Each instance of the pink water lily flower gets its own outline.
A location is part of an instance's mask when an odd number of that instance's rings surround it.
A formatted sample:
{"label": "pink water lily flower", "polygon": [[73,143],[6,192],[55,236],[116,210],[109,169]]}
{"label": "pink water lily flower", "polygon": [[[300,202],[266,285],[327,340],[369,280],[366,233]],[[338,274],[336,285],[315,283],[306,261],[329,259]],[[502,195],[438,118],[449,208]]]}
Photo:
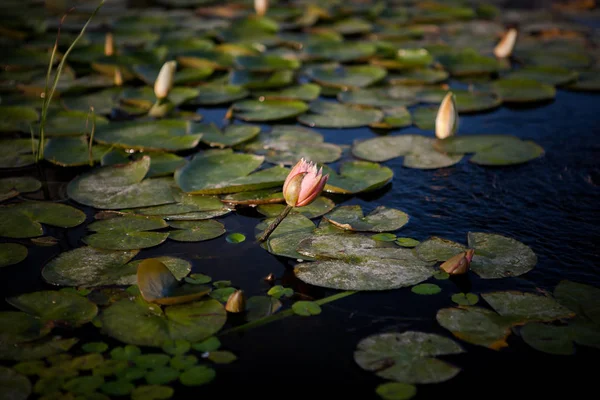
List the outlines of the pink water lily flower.
{"label": "pink water lily flower", "polygon": [[318,169],[314,163],[308,162],[303,158],[294,166],[288,175],[284,183],[283,190],[283,194],[287,204],[292,207],[302,207],[307,205],[314,201],[317,196],[321,193],[329,177],[328,174],[323,177],[322,168]]}

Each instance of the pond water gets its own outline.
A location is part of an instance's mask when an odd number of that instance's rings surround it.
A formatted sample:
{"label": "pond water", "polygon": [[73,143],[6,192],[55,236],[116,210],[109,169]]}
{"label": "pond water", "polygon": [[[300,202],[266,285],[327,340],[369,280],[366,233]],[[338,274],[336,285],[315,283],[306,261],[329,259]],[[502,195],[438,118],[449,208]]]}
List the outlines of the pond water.
{"label": "pond water", "polygon": [[[465,159],[450,167],[431,170],[406,168],[402,156],[380,163],[394,170],[391,182],[374,191],[354,195],[324,194],[338,205],[361,205],[366,214],[381,205],[402,210],[410,216],[409,222],[394,234],[423,241],[433,235],[466,244],[468,232],[488,232],[510,237],[530,247],[538,257],[535,268],[522,276],[500,279],[482,279],[474,273],[445,280],[427,279],[442,288],[440,293],[428,296],[413,293],[410,287],[392,290],[359,292],[322,306],[322,314],[306,317],[292,315],[252,329],[224,334],[226,329],[244,324],[243,316],[230,314],[224,329],[218,335],[223,348],[238,356],[232,364],[215,365],[216,375],[214,382],[193,389],[173,382],[176,399],[211,396],[253,395],[292,398],[378,398],[374,388],[387,381],[359,367],[353,357],[358,343],[367,336],[385,332],[417,331],[438,334],[460,343],[465,353],[439,357],[462,369],[454,378],[442,383],[417,385],[417,398],[485,398],[578,396],[596,389],[594,363],[600,354],[598,348],[576,345],[575,355],[554,355],[536,351],[514,333],[507,338],[508,348],[493,350],[458,339],[436,321],[437,311],[454,305],[451,294],[513,290],[538,294],[549,293],[564,279],[600,288],[600,253],[596,247],[600,240],[600,154],[599,129],[600,104],[598,94],[558,89],[554,100],[523,106],[503,105],[488,112],[460,115],[459,134],[509,134],[539,144],[546,154],[521,165],[493,167],[477,165]],[[169,255],[191,261],[194,272],[204,273],[214,280],[229,280],[248,297],[264,295],[272,285],[263,279],[272,272],[278,284],[294,289],[295,297],[283,300],[285,310],[296,300],[320,300],[340,291],[306,284],[294,275],[295,259],[273,255],[255,243],[256,225],[265,218],[253,208],[241,208],[218,219],[229,233],[237,232],[246,235],[246,240],[238,244],[226,242],[226,235],[207,241],[187,243],[171,241],[141,251],[135,259]],[[27,167],[1,170],[1,177],[34,176],[46,184],[45,190],[23,195],[10,201],[37,199],[72,205],[86,213],[86,222],[73,228],[63,229],[45,226],[44,235],[58,238],[57,246],[34,246],[26,240],[0,240],[27,244],[29,254],[23,262],[0,269],[0,293],[6,298],[40,290],[56,289],[41,277],[41,268],[62,252],[80,247],[97,210],[68,199],[66,186],[73,178],[91,169],[87,167],[63,168],[45,162]],[[327,142],[343,145],[342,159],[328,165],[336,170],[344,161],[353,159],[349,151],[354,142],[383,134],[365,127],[337,129],[315,127]],[[110,347],[123,345],[87,323],[75,334],[86,342],[105,341]],[[227,107],[181,107],[203,115],[203,121],[223,125]],[[389,131],[389,135],[417,134],[435,138],[433,131],[410,127]],[[259,124],[264,132],[279,122]],[[464,83],[450,79],[450,87],[464,87]],[[59,328],[56,334],[73,335],[72,330]],[[177,153],[191,159],[196,150]],[[15,309],[2,301],[2,311]],[[3,361],[3,365],[12,366],[15,362]],[[284,123],[300,125],[289,119]],[[408,106],[409,112],[420,106]]]}

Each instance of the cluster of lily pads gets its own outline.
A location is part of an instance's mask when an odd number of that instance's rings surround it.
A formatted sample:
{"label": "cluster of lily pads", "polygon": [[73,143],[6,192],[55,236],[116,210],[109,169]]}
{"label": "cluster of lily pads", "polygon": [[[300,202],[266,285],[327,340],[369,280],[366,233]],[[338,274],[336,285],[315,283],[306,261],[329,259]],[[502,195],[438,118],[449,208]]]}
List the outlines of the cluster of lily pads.
{"label": "cluster of lily pads", "polygon": [[[0,63],[0,159],[0,169],[32,166],[40,158],[59,167],[93,166],[68,183],[67,196],[74,204],[22,200],[25,195],[40,190],[45,183],[31,176],[0,178],[0,236],[14,241],[0,244],[0,268],[18,264],[27,258],[29,245],[54,246],[59,240],[49,235],[47,226],[67,229],[82,225],[88,217],[73,204],[91,207],[96,212],[81,242],[85,245],[62,253],[41,268],[43,280],[64,289],[23,294],[7,300],[20,311],[0,312],[0,359],[19,362],[11,368],[0,367],[0,387],[15,398],[27,398],[31,391],[44,396],[68,393],[85,398],[128,395],[134,398],[169,398],[174,392],[167,384],[202,385],[215,379],[211,363],[231,363],[237,356],[221,349],[216,335],[227,331],[228,314],[241,310],[248,326],[293,313],[304,316],[320,314],[320,305],[355,292],[411,287],[414,293],[434,295],[442,290],[426,280],[449,278],[438,265],[471,248],[475,251],[470,270],[484,280],[521,276],[535,267],[538,258],[528,246],[512,238],[487,232],[468,232],[466,245],[433,236],[422,242],[396,234],[410,219],[404,211],[379,205],[366,213],[360,206],[336,206],[331,193],[345,198],[378,189],[392,181],[395,171],[380,163],[402,156],[405,168],[433,169],[451,167],[471,153],[470,162],[484,166],[515,165],[536,159],[545,153],[539,145],[502,131],[435,139],[432,133],[440,101],[452,89],[459,114],[490,111],[504,104],[531,103],[542,105],[555,98],[556,89],[599,91],[595,57],[588,55],[586,31],[578,25],[522,20],[512,58],[497,58],[492,50],[505,31],[504,18],[495,7],[457,2],[297,3],[272,7],[262,16],[243,1],[213,6],[202,0],[159,0],[168,9],[128,10],[124,2],[112,1],[101,8],[71,52],[66,51],[96,5],[93,1],[79,6],[58,26],[60,8],[52,15],[35,1],[9,1],[0,4],[0,42],[7,47]],[[264,295],[243,299],[230,281],[216,281],[193,270],[190,261],[173,257],[136,258],[145,249],[170,241],[193,242],[216,239],[228,231],[217,219],[247,206],[267,217],[256,228],[257,237],[285,207],[281,187],[292,165],[303,157],[318,163],[329,176],[323,195],[307,206],[295,208],[261,246],[274,255],[299,261],[293,274],[307,284],[345,291],[321,301],[296,301],[293,290],[276,284]],[[456,293],[451,299],[460,306],[439,310],[436,321],[460,340],[497,350],[503,347],[514,330],[534,349],[555,354],[573,354],[575,344],[599,347],[598,289],[565,280],[556,287],[553,296],[518,292]],[[465,352],[457,342],[436,334],[410,331],[369,336],[359,343],[354,357],[359,366],[389,381],[376,389],[384,399],[414,396],[417,384],[442,382],[456,376],[461,369],[434,357]],[[312,128],[370,128],[378,134],[413,125],[424,133],[382,135],[353,143],[349,152]],[[127,346],[110,349],[104,342],[80,343],[76,337],[64,338],[56,331],[90,323]],[[178,62],[165,108],[157,114],[155,83],[164,62]],[[41,117],[42,98],[48,95],[47,64],[65,62],[43,123]],[[222,123],[204,123],[198,108],[226,107]],[[245,238],[235,233],[227,238],[232,244]],[[163,352],[142,354],[139,346]],[[49,55],[56,39],[58,45],[55,59]],[[491,308],[475,306],[481,297]]]}

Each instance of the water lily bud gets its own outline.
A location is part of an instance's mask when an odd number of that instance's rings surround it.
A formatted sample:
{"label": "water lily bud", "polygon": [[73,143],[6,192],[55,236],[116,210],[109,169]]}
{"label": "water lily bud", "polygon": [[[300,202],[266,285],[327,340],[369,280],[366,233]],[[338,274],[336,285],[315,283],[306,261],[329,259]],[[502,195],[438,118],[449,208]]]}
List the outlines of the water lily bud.
{"label": "water lily bud", "polygon": [[273,273],[269,273],[269,275],[264,278],[265,281],[270,283],[274,282],[276,278],[274,274]]}
{"label": "water lily bud", "polygon": [[233,313],[239,313],[245,311],[245,298],[242,290],[237,290],[230,295],[226,303],[225,307],[226,311]]}
{"label": "water lily bud", "polygon": [[514,28],[512,28],[507,31],[499,42],[494,49],[494,55],[498,58],[505,58],[511,55],[515,45],[518,31]]}
{"label": "water lily bud", "polygon": [[164,63],[155,82],[154,89],[155,96],[160,100],[166,98],[173,85],[173,81],[174,75],[177,65],[177,61],[169,61]]}
{"label": "water lily bud", "polygon": [[452,92],[448,92],[442,101],[437,114],[435,124],[435,134],[438,139],[444,139],[455,134],[458,124],[458,114],[455,103],[455,98]]}
{"label": "water lily bud", "polygon": [[302,207],[311,203],[322,191],[330,175],[322,176],[322,168],[318,170],[315,164],[311,162],[307,162],[302,158],[292,169],[285,180],[283,188],[283,194],[287,204],[291,207]]}
{"label": "water lily bud", "polygon": [[123,79],[121,70],[118,66],[116,69],[115,67],[114,81],[114,85],[117,86],[122,86],[123,84]]}
{"label": "water lily bud", "polygon": [[268,0],[254,0],[254,5],[255,11],[258,16],[262,16],[267,12],[269,4],[268,5]]}
{"label": "water lily bud", "polygon": [[104,52],[105,56],[112,56],[114,53],[114,39],[112,33],[108,32],[105,37]]}
{"label": "water lily bud", "polygon": [[470,265],[474,252],[473,248],[468,250],[460,253],[452,257],[440,265],[440,268],[450,275],[455,275],[464,274],[468,272],[470,268]]}

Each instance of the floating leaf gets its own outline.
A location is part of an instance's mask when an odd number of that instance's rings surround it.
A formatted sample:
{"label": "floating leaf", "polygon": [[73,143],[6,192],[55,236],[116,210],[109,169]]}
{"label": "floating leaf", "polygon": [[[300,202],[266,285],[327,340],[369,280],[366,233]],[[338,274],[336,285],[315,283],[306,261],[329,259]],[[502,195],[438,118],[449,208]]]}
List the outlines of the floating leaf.
{"label": "floating leaf", "polygon": [[405,400],[410,399],[416,395],[417,390],[414,385],[398,382],[389,382],[378,385],[376,389],[376,393],[384,400]]}
{"label": "floating leaf", "polygon": [[185,281],[189,283],[196,284],[203,284],[210,283],[212,279],[211,277],[200,273],[195,273],[191,274],[187,277],[185,277]]}
{"label": "floating leaf", "polygon": [[322,167],[324,172],[330,175],[329,179],[324,189],[325,192],[347,194],[353,194],[375,190],[387,184],[393,178],[393,172],[390,168],[374,163],[363,161],[352,161],[341,164],[339,174],[326,166]]}
{"label": "floating leaf", "polygon": [[282,297],[289,297],[293,296],[294,292],[291,288],[286,288],[280,285],[276,285],[271,288],[267,293],[268,295],[273,297],[274,298],[279,299]]}
{"label": "floating leaf", "polygon": [[376,232],[395,231],[408,223],[409,217],[406,213],[396,209],[388,208],[384,206],[379,206],[365,217],[360,206],[340,206],[324,217],[331,223],[338,227],[346,230]]}
{"label": "floating leaf", "polygon": [[185,371],[180,375],[179,379],[182,384],[186,386],[200,386],[211,382],[216,377],[216,372],[212,368],[205,366],[195,366]]}
{"label": "floating leaf", "polygon": [[533,251],[527,246],[517,240],[500,235],[478,232],[469,232],[468,237],[469,248],[475,249],[475,253],[471,265],[471,270],[484,279],[502,278],[512,276],[518,276],[526,273],[535,267],[537,263],[537,257]]}
{"label": "floating leaf", "polygon": [[[455,97],[456,110],[461,114],[488,111],[498,107],[502,104],[502,99],[496,94],[492,92],[467,90],[453,89],[452,92]],[[417,97],[421,102],[428,103],[433,103],[437,104],[441,103],[444,97],[449,91],[445,89],[428,89],[420,91]]]}
{"label": "floating leaf", "polygon": [[465,351],[453,341],[440,335],[413,331],[407,331],[403,333],[386,333],[370,336],[360,341],[354,354],[354,359],[360,367],[366,370],[375,372],[379,377],[409,384],[423,384],[444,382],[454,377],[459,373],[460,369],[435,357],[444,355],[459,354]]}
{"label": "floating leaf", "polygon": [[230,103],[247,97],[250,93],[247,89],[242,86],[237,85],[219,84],[208,84],[202,86],[200,93],[197,97],[187,103],[198,105],[207,105],[212,106]]}
{"label": "floating leaf", "polygon": [[30,395],[32,391],[32,385],[28,378],[16,372],[12,369],[4,366],[0,366],[0,397],[4,400],[26,400]]}
{"label": "floating leaf", "polygon": [[161,366],[163,367],[158,367],[151,370],[146,373],[145,378],[147,383],[153,385],[160,385],[169,383],[174,381],[179,378],[180,372],[173,368],[166,366]]}
{"label": "floating leaf", "polygon": [[89,165],[90,161],[93,163],[101,160],[103,156],[110,151],[110,147],[103,145],[93,145],[90,159],[89,141],[84,135],[77,137],[58,137],[47,140],[44,150],[44,159],[54,164],[61,166],[78,166]]}
{"label": "floating leaf", "polygon": [[[291,212],[294,213],[298,213],[303,215],[310,219],[319,217],[326,214],[335,207],[335,203],[331,200],[323,196],[319,196],[311,204],[301,207],[294,207]],[[280,204],[269,204],[267,205],[260,205],[256,208],[258,212],[268,217],[276,217],[284,210],[285,206]]]}
{"label": "floating leaf", "polygon": [[401,237],[396,239],[396,244],[397,244],[402,247],[411,248],[413,248],[417,246],[420,242],[412,238],[405,237]]}
{"label": "floating leaf", "polygon": [[330,128],[348,128],[364,126],[379,122],[384,116],[382,112],[374,108],[370,108],[359,106],[346,105],[318,100],[310,104],[310,109],[311,113],[299,116],[297,120],[303,124],[313,127]]}
{"label": "floating leaf", "polygon": [[131,393],[131,400],[157,400],[168,399],[172,397],[174,392],[173,388],[168,386],[156,385],[142,385],[136,387]]}
{"label": "floating leaf", "polygon": [[138,207],[145,207],[170,203],[174,202],[170,181],[165,179],[151,179],[143,180],[150,167],[150,157],[145,157],[127,164],[102,167],[80,175],[70,182],[67,188],[67,193],[70,198],[82,204],[101,209],[118,209]]}
{"label": "floating leaf", "polygon": [[438,280],[445,280],[449,279],[450,275],[446,272],[441,269],[440,269],[433,274],[433,277]]}
{"label": "floating leaf", "polygon": [[101,384],[100,390],[104,393],[110,396],[124,396],[129,394],[135,389],[134,385],[126,381],[116,380],[118,381],[113,381],[105,382],[102,386]]}
{"label": "floating leaf", "polygon": [[211,361],[217,364],[228,364],[236,360],[237,360],[237,356],[231,352],[229,351],[213,351],[208,354],[207,358]]}
{"label": "floating leaf", "polygon": [[263,157],[253,155],[233,153],[229,148],[225,150],[212,150],[196,155],[187,165],[176,171],[175,179],[180,188],[185,192],[199,194],[222,194],[256,190],[282,185],[289,172],[286,168],[275,167],[251,173],[263,163]]}
{"label": "floating leaf", "polygon": [[236,244],[244,242],[246,238],[245,235],[244,235],[240,233],[232,233],[227,236],[226,239],[227,242],[230,243]]}
{"label": "floating leaf", "polygon": [[412,115],[413,123],[420,129],[428,131],[433,131],[435,128],[435,122],[436,116],[438,112],[439,107],[436,105],[432,106],[422,106],[412,110]]}
{"label": "floating leaf", "polygon": [[64,107],[68,110],[75,111],[88,112],[92,106],[96,114],[104,115],[108,115],[119,106],[119,99],[122,92],[122,88],[111,88],[88,94],[77,96],[70,96],[61,98],[61,101]]}
{"label": "floating leaf", "polygon": [[42,185],[40,181],[32,177],[24,176],[20,177],[11,177],[0,179],[0,201],[1,201],[17,196],[22,193],[34,192],[40,189]]}
{"label": "floating leaf", "polygon": [[229,83],[232,85],[239,85],[247,89],[258,90],[275,89],[291,85],[294,81],[295,75],[295,71],[291,70],[280,70],[272,72],[266,72],[242,70],[234,70],[230,75]]}
{"label": "floating leaf", "polygon": [[104,330],[108,335],[124,342],[144,346],[161,347],[164,342],[169,339],[183,339],[193,342],[202,340],[219,331],[226,321],[226,313],[224,307],[215,299],[202,300],[180,305],[167,306],[162,313],[157,305],[143,304],[125,299],[117,302],[108,307],[102,314],[101,318]]}
{"label": "floating leaf", "polygon": [[37,140],[32,141],[31,139],[6,139],[0,141],[0,168],[16,168],[30,165],[35,163],[35,150],[37,147]]}
{"label": "floating leaf", "polygon": [[123,347],[116,347],[110,351],[110,355],[113,360],[126,361],[132,361],[141,355],[141,349],[134,345],[129,344]]}
{"label": "floating leaf", "polygon": [[262,101],[256,100],[243,100],[233,104],[234,114],[236,118],[246,121],[256,121],[258,122],[278,120],[295,117],[307,111],[309,107],[306,103],[296,100],[266,100]]}
{"label": "floating leaf", "polygon": [[225,229],[222,223],[212,220],[205,221],[175,221],[169,222],[169,226],[178,230],[169,233],[169,238],[173,240],[187,242],[195,242],[209,240],[220,236],[225,233]]}
{"label": "floating leaf", "polygon": [[589,70],[584,71],[580,71],[578,74],[578,78],[576,82],[570,84],[566,87],[568,90],[581,91],[589,91],[591,92],[600,90],[600,73],[596,70]]}
{"label": "floating leaf", "polygon": [[519,103],[545,101],[554,99],[556,94],[556,90],[553,86],[530,79],[520,78],[505,78],[494,81],[493,85],[494,89],[500,96],[505,103]]}
{"label": "floating leaf", "polygon": [[530,346],[539,351],[551,354],[560,355],[572,355],[575,351],[575,347],[571,337],[569,327],[565,326],[554,326],[545,324],[535,323],[529,323],[520,328],[519,332],[523,340]]}
{"label": "floating leaf", "polygon": [[[267,240],[266,249],[273,254],[298,259],[309,260],[313,258],[301,255],[296,250],[298,244],[302,240],[311,236],[315,228],[314,223],[302,214],[291,214],[283,220],[271,234]],[[272,222],[274,218],[270,218],[260,223],[257,228],[263,230]]]}
{"label": "floating leaf", "polygon": [[213,336],[204,340],[204,341],[192,344],[192,348],[200,352],[209,352],[218,350],[220,348],[221,344],[220,340],[217,337]]}
{"label": "floating leaf", "polygon": [[210,288],[203,286],[185,284],[181,286],[171,271],[159,260],[150,258],[143,261],[139,264],[137,271],[137,283],[142,296],[146,301],[159,304],[167,305],[180,304],[196,300],[204,296],[210,292]]}
{"label": "floating leaf", "polygon": [[478,303],[479,299],[479,298],[476,294],[472,293],[457,293],[453,295],[452,294],[451,299],[452,301],[459,305],[474,305]]}
{"label": "floating leaf", "polygon": [[317,315],[321,313],[321,308],[316,302],[310,301],[297,301],[292,305],[292,309],[296,315],[305,316]]}
{"label": "floating leaf", "polygon": [[535,65],[531,66],[525,66],[506,75],[505,78],[516,79],[522,79],[533,80],[542,83],[555,86],[565,85],[578,79],[578,75],[577,73],[566,68],[554,66],[548,66]]}
{"label": "floating leaf", "polygon": [[16,344],[8,344],[0,341],[0,359],[5,360],[35,360],[66,352],[78,342],[78,338],[62,339],[58,337],[57,338],[43,339],[31,342]]}
{"label": "floating leaf", "polygon": [[414,293],[422,295],[430,295],[437,294],[441,292],[441,288],[437,285],[433,284],[424,283],[412,287],[411,291]]}
{"label": "floating leaf", "polygon": [[379,233],[372,236],[371,237],[373,240],[385,242],[392,242],[396,240],[396,235],[391,233]]}
{"label": "floating leaf", "polygon": [[311,80],[322,85],[344,89],[353,88],[361,88],[369,86],[385,78],[387,71],[383,68],[375,66],[366,65],[350,66],[343,66],[335,64],[324,65],[306,68],[305,72]]}
{"label": "floating leaf", "polygon": [[281,203],[285,201],[282,192],[276,189],[267,189],[263,190],[253,191],[230,194],[222,197],[221,201],[227,204],[240,205],[257,205],[266,204]]}
{"label": "floating leaf", "polygon": [[29,132],[31,124],[37,122],[39,117],[38,113],[33,107],[19,106],[10,106],[0,105],[0,132]]}
{"label": "floating leaf", "polygon": [[574,316],[572,312],[558,303],[550,297],[515,291],[495,291],[481,294],[483,298],[499,315],[529,321],[550,321],[562,318],[566,318]]}
{"label": "floating leaf", "polygon": [[96,221],[88,225],[88,230],[95,232],[94,234],[87,236],[82,239],[86,244],[96,248],[111,250],[132,250],[156,246],[165,241],[170,233],[150,232],[146,232],[151,230],[160,229],[168,226],[166,222],[158,217],[130,215],[125,216]]}
{"label": "floating leaf", "polygon": [[51,326],[45,324],[38,318],[24,312],[12,311],[0,312],[0,322],[3,322],[0,326],[0,343],[7,345],[22,343],[32,341],[40,338],[48,334],[52,328]]}
{"label": "floating leaf", "polygon": [[109,346],[106,343],[102,342],[90,342],[83,345],[82,344],[82,349],[84,352],[91,353],[102,353],[108,350]]}
{"label": "floating leaf", "polygon": [[170,366],[178,370],[183,371],[188,369],[192,367],[198,363],[198,358],[193,355],[177,355],[172,357],[170,362]]}
{"label": "floating leaf", "polygon": [[101,143],[113,145],[120,147],[137,149],[141,150],[168,151],[174,151],[191,149],[197,146],[202,136],[200,132],[198,124],[188,121],[163,119],[155,121],[137,121],[115,122],[102,127],[98,127],[94,139]]}
{"label": "floating leaf", "polygon": [[431,69],[410,69],[412,70],[403,71],[399,74],[389,75],[387,79],[392,85],[409,85],[432,84],[440,83],[448,79],[449,73],[443,70]]}
{"label": "floating leaf", "polygon": [[465,246],[455,242],[442,238],[433,236],[422,242],[414,249],[418,257],[427,261],[438,261],[443,262],[460,253],[466,250]]}
{"label": "floating leaf", "polygon": [[439,61],[451,75],[456,76],[478,75],[495,73],[504,68],[501,62],[492,57],[484,56],[472,49],[464,49],[460,51],[448,53],[440,55],[437,57]]}
{"label": "floating leaf", "polygon": [[588,319],[593,323],[600,324],[600,289],[588,285],[567,280],[561,280],[554,290],[554,296],[559,303],[565,306],[574,312],[580,317]]}
{"label": "floating leaf", "polygon": [[363,59],[371,56],[376,52],[377,48],[374,44],[366,42],[343,42],[331,40],[324,40],[307,44],[303,50],[308,58],[314,60],[328,60],[340,62],[344,62]]}
{"label": "floating leaf", "polygon": [[204,124],[199,130],[203,134],[202,141],[212,147],[232,147],[248,141],[256,137],[260,132],[260,127],[251,125],[229,125],[222,131],[214,124]]}
{"label": "floating leaf", "polygon": [[506,144],[495,146],[477,153],[470,159],[470,162],[481,165],[492,166],[502,166],[519,164],[531,161],[544,155],[544,149],[532,141],[523,141],[516,145],[508,145]]}
{"label": "floating leaf", "polygon": [[[88,112],[80,111],[61,111],[54,114],[49,115],[44,130],[46,137],[78,136],[89,130],[85,128],[90,126],[92,122]],[[106,126],[110,123],[106,118],[96,115],[95,120],[97,131],[102,127]],[[34,132],[38,132],[39,128],[36,126]]]}
{"label": "floating leaf", "polygon": [[422,261],[412,254],[411,250],[394,247],[384,248],[379,248],[381,243],[361,235],[334,235],[314,236],[301,241],[297,250],[300,254],[325,261],[305,263],[296,266],[294,272],[300,280],[314,285],[345,290],[385,290],[415,285],[431,277],[433,270],[428,263]]}
{"label": "floating leaf", "polygon": [[104,378],[101,376],[83,376],[79,377],[73,378],[65,382],[63,389],[67,391],[72,393],[85,395],[93,392],[101,386],[104,382]]}
{"label": "floating leaf", "polygon": [[0,243],[0,268],[20,263],[22,261],[27,257],[28,253],[28,248],[20,244],[14,243]]}
{"label": "floating leaf", "polygon": [[416,146],[417,141],[421,141],[422,137],[418,135],[406,134],[407,135],[387,136],[381,136],[361,141],[354,143],[352,150],[353,155],[362,159],[375,162],[383,162],[398,157],[408,155]]}
{"label": "floating leaf", "polygon": [[344,91],[340,92],[337,97],[340,102],[345,103],[359,105],[379,107],[393,107],[410,106],[416,104],[418,101],[416,97],[417,90],[408,89],[398,86],[390,86],[392,87],[377,88],[359,89]]}
{"label": "floating leaf", "polygon": [[261,91],[253,93],[253,95],[261,100],[263,99],[270,100],[278,99],[285,100],[296,100],[309,102],[317,99],[321,92],[321,87],[318,85],[310,83],[306,83],[298,86],[294,86],[276,91],[267,91],[261,92]]}
{"label": "floating leaf", "polygon": [[250,55],[242,55],[235,58],[236,68],[254,71],[261,71],[266,72],[280,70],[289,70],[298,69],[301,65],[298,60],[275,55],[262,55],[258,56]]}
{"label": "floating leaf", "polygon": [[36,316],[45,322],[52,322],[74,326],[79,326],[91,321],[95,317],[98,312],[97,306],[86,298],[75,294],[56,291],[39,291],[20,295],[15,297],[7,298],[7,302],[20,310]]}

